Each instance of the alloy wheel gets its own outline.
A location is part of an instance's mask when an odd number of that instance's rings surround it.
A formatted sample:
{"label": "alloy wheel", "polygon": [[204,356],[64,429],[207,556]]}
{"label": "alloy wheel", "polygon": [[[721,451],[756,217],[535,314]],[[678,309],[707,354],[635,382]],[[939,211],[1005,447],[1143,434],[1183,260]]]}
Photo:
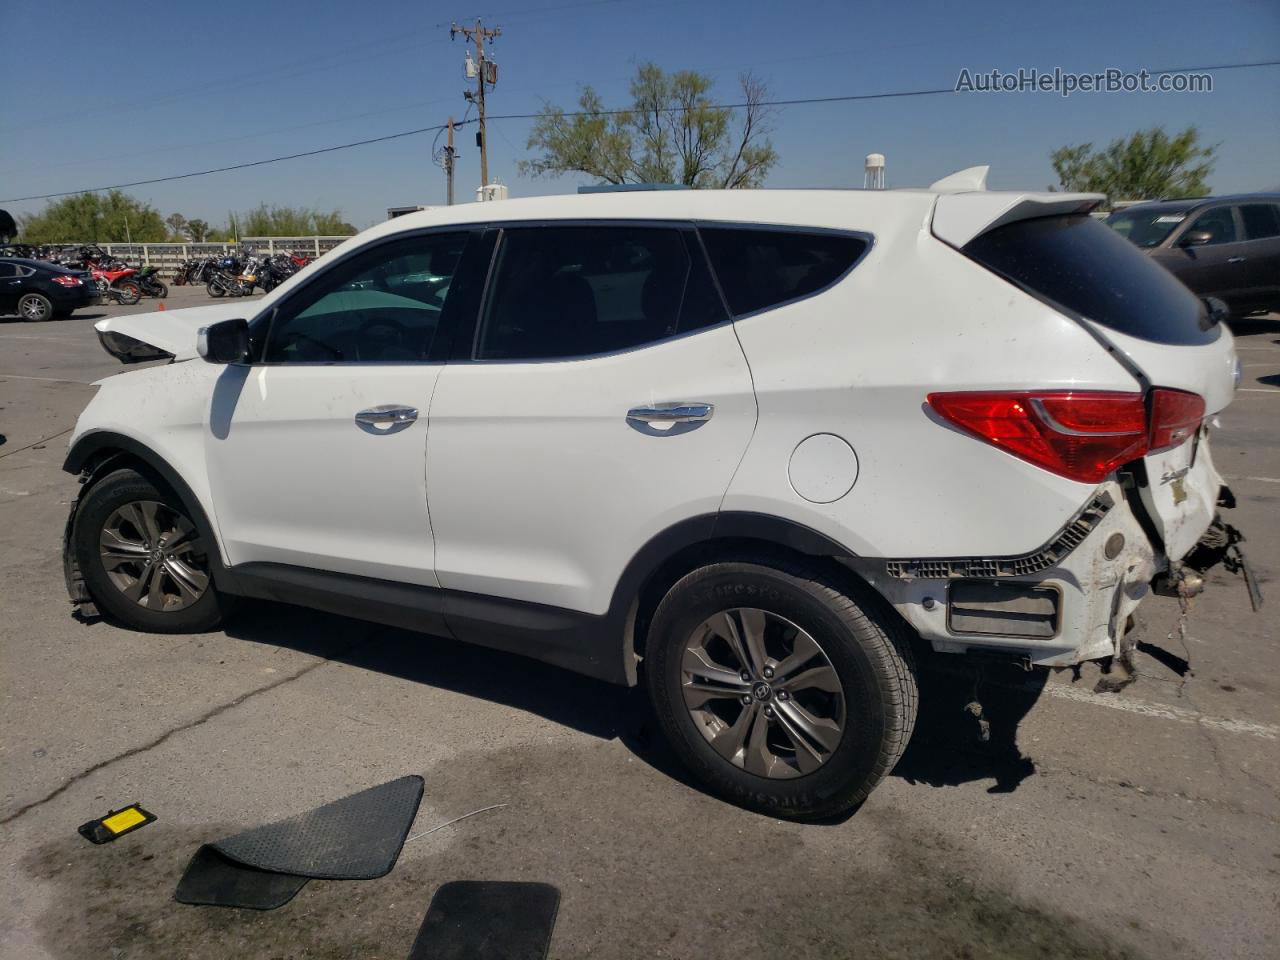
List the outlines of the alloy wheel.
{"label": "alloy wheel", "polygon": [[122,505],[109,516],[99,535],[99,553],[107,577],[123,595],[143,608],[163,612],[180,610],[198,601],[209,588],[208,560],[193,524],[185,517],[164,503],[152,500],[139,500]]}
{"label": "alloy wheel", "polygon": [[48,319],[51,314],[45,301],[35,297],[30,297],[23,300],[21,304],[21,313],[25,320],[32,321],[42,321]]}
{"label": "alloy wheel", "polygon": [[732,608],[708,618],[691,633],[681,654],[681,679],[684,702],[697,729],[720,756],[749,773],[772,779],[793,778],[815,771],[830,758],[842,740],[846,715],[844,694],[834,666],[818,642],[805,629],[778,615],[758,608]]}

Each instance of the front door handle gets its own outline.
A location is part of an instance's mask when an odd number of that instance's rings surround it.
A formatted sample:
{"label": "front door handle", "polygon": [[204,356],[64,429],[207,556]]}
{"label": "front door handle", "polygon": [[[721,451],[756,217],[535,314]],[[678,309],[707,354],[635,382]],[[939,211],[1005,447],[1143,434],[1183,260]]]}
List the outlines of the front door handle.
{"label": "front door handle", "polygon": [[357,424],[370,426],[405,425],[411,424],[417,419],[418,410],[414,407],[393,404],[376,406],[356,413],[354,419]]}
{"label": "front door handle", "polygon": [[645,423],[689,423],[704,422],[710,419],[714,411],[714,405],[707,403],[662,403],[651,406],[631,408],[627,413],[627,420]]}
{"label": "front door handle", "polygon": [[1247,258],[1243,256],[1234,256],[1226,259],[1226,263],[1240,263],[1245,262]]}

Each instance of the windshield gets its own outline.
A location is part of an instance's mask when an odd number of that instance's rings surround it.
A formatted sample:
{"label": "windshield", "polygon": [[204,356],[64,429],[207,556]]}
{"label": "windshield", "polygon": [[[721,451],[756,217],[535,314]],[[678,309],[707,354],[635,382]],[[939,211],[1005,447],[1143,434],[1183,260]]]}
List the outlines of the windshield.
{"label": "windshield", "polygon": [[1108,217],[1105,223],[1117,232],[1141,248],[1151,248],[1159,245],[1187,217],[1187,212],[1183,210],[1156,209],[1142,210],[1135,209],[1117,212]]}

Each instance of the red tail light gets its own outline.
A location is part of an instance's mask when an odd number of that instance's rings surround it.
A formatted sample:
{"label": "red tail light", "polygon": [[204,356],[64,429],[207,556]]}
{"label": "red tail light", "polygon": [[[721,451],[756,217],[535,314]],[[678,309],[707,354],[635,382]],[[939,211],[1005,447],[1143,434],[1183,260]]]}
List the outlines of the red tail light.
{"label": "red tail light", "polygon": [[73,287],[82,285],[82,280],[78,277],[66,275],[54,275],[51,279],[60,285],[66,287]]}
{"label": "red tail light", "polygon": [[1013,455],[1062,476],[1085,483],[1098,483],[1121,464],[1145,454],[1149,436],[1146,410],[1141,393],[1116,392],[961,392],[929,394],[928,402],[939,415],[974,436]]}
{"label": "red tail light", "polygon": [[1195,394],[1166,388],[1157,388],[1151,392],[1151,422],[1149,448],[1153,452],[1176,446],[1191,437],[1199,427],[1205,416],[1205,403],[1202,397]]}

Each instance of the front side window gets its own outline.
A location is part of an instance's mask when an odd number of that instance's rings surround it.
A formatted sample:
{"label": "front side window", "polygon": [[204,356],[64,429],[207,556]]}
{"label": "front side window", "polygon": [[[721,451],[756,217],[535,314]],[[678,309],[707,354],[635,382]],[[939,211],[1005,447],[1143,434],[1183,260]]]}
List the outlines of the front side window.
{"label": "front side window", "polygon": [[474,354],[478,360],[520,360],[581,357],[633,348],[728,320],[693,236],[686,231],[665,227],[629,226],[512,227],[503,232],[498,260]]}
{"label": "front side window", "polygon": [[1245,204],[1239,208],[1244,225],[1245,233],[1245,239],[1250,240],[1262,239],[1280,236],[1280,205],[1272,204]]}
{"label": "front side window", "polygon": [[269,320],[261,360],[270,363],[416,362],[426,360],[450,294],[450,288],[470,234],[463,232],[414,236],[379,245],[329,269],[284,303]]}
{"label": "front side window", "polygon": [[858,237],[834,233],[811,233],[743,227],[701,226],[699,230],[730,310],[738,316],[773,307],[820,291],[840,278],[856,263],[868,246],[867,241]]}
{"label": "front side window", "polygon": [[1228,207],[1221,207],[1205,211],[1189,228],[1188,233],[1204,231],[1210,235],[1206,245],[1212,245],[1235,242],[1238,238],[1232,208]]}

